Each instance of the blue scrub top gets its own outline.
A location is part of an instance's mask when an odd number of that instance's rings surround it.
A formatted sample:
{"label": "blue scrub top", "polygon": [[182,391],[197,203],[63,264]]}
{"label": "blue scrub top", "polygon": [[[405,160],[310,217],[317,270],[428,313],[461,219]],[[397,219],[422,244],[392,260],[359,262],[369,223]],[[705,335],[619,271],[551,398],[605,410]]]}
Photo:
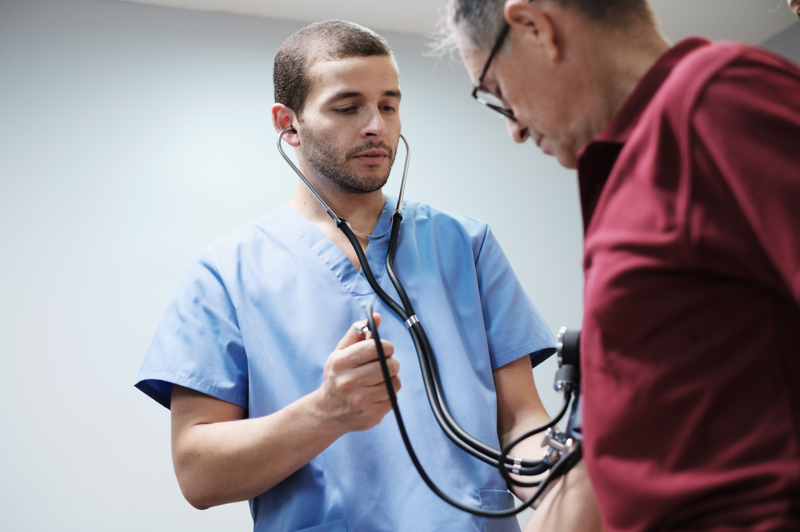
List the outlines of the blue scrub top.
{"label": "blue scrub top", "polygon": [[[495,509],[513,507],[513,501],[498,471],[459,450],[440,430],[428,404],[414,347],[404,323],[377,298],[363,274],[355,269],[341,249],[306,218],[287,206],[244,226],[197,253],[159,325],[137,379],[137,387],[168,409],[173,382],[246,408],[250,418],[269,415],[317,389],[322,382],[324,363],[351,323],[363,319],[368,301],[382,316],[381,337],[393,342],[403,384],[397,399],[413,446],[432,480],[453,497],[472,506]],[[535,307],[524,292],[487,224],[406,201],[394,266],[432,343],[447,403],[454,417],[466,431],[487,444],[499,448],[493,370],[528,354],[535,366],[554,352],[555,339]],[[367,531],[472,530],[518,531],[517,519],[487,520],[456,510],[438,498],[422,481],[406,453],[392,412],[369,431],[348,433],[283,482],[250,502],[256,531]],[[374,275],[389,296],[399,299],[384,270],[395,199],[388,199],[365,252]]]}

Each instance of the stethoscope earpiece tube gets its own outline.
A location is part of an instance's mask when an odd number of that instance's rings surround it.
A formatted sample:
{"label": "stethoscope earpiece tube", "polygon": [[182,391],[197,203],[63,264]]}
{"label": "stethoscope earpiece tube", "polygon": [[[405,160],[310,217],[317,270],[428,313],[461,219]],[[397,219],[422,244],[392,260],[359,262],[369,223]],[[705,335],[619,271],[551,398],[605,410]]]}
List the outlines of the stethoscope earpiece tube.
{"label": "stethoscope earpiece tube", "polygon": [[334,221],[338,225],[341,221],[341,220],[327,203],[311,184],[285,152],[282,148],[281,142],[284,135],[288,132],[298,133],[297,132],[294,127],[291,125],[282,130],[279,135],[277,142],[278,150],[285,160],[300,178]]}

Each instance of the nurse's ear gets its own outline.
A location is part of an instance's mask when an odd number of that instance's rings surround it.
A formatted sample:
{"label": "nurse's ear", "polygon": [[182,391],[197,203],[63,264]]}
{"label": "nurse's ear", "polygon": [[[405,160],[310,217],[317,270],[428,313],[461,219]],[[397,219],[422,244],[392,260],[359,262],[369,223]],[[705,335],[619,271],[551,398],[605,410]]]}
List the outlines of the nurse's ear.
{"label": "nurse's ear", "polygon": [[[271,107],[271,114],[273,123],[275,130],[279,133],[288,127],[292,126],[298,122],[294,111],[283,104],[277,103]],[[293,147],[299,147],[300,141],[296,130],[293,126],[283,137],[283,140]]]}

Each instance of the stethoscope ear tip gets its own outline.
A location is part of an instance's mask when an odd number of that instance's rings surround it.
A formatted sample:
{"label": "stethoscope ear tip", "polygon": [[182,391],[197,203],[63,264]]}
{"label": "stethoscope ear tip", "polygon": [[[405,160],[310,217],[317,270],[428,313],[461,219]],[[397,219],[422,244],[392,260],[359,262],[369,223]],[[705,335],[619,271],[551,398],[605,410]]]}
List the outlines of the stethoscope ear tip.
{"label": "stethoscope ear tip", "polygon": [[297,130],[295,129],[293,125],[289,125],[282,130],[279,135],[278,141],[279,145],[282,138],[286,133],[290,133],[297,134]]}

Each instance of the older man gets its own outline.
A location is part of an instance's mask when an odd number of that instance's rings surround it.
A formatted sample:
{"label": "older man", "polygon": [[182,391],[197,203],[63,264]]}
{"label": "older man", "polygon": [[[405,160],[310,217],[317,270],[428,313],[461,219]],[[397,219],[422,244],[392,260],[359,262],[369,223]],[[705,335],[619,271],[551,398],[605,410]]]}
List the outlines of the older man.
{"label": "older man", "polygon": [[[183,494],[198,509],[250,498],[256,531],[492,530],[518,532],[516,519],[488,522],[448,506],[425,485],[409,459],[394,420],[384,418],[391,408],[373,342],[362,331],[364,308],[369,302],[383,311],[380,329],[389,358],[389,367],[399,399],[413,445],[434,481],[453,497],[471,506],[497,510],[513,507],[513,499],[498,471],[461,451],[440,430],[428,404],[414,348],[403,319],[384,307],[368,283],[354,248],[301,181],[287,206],[244,226],[202,250],[190,266],[154,337],[138,378],[138,387],[172,411],[173,463]],[[536,392],[530,368],[554,352],[552,335],[519,284],[487,224],[406,201],[394,265],[437,354],[436,363],[453,417],[478,439],[495,447],[548,418]],[[341,20],[311,24],[288,38],[275,57],[273,125],[294,148],[300,169],[338,215],[348,221],[384,290],[395,295],[385,272],[389,233],[396,200],[382,194],[399,143],[401,94],[397,66],[387,41],[366,28]]]}
{"label": "older man", "polygon": [[[622,532],[669,530],[718,531],[800,531],[800,237],[800,68],[760,49],[732,43],[715,44],[693,37],[670,47],[662,38],[647,0],[448,0],[445,33],[458,47],[475,84],[473,96],[505,117],[510,136],[519,143],[529,139],[578,174],[585,230],[585,287],[582,353],[586,466],[606,530]],[[552,519],[570,519],[571,500],[584,500],[591,516],[591,493],[581,482],[581,468],[550,499]],[[591,525],[593,521],[572,518],[571,525]],[[535,521],[549,519],[543,511]]]}

